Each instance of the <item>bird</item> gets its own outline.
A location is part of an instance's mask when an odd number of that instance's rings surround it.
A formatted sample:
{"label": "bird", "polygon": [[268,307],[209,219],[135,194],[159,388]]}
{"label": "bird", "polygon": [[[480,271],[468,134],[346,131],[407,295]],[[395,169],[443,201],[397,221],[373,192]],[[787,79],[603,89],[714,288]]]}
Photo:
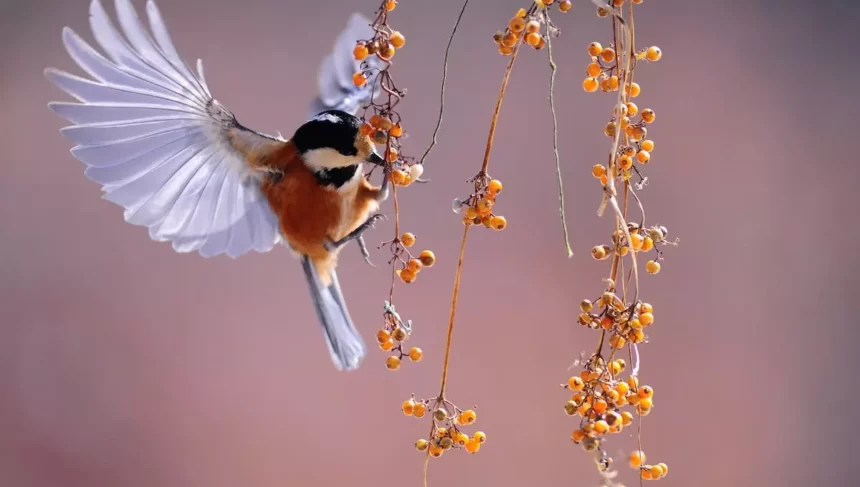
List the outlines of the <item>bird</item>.
{"label": "bird", "polygon": [[[69,56],[90,78],[85,78],[47,67],[45,77],[77,102],[50,102],[48,107],[71,124],[59,131],[76,144],[70,153],[86,165],[85,176],[102,186],[103,198],[124,208],[125,222],[148,228],[151,240],[170,243],[178,253],[196,252],[205,257],[224,255],[235,258],[253,251],[264,253],[281,244],[298,256],[332,362],[338,370],[357,370],[365,355],[365,345],[351,318],[336,273],[338,254],[347,243],[355,240],[369,264],[362,233],[384,217],[378,210],[388,195],[388,166],[360,127],[357,110],[373,98],[371,81],[364,87],[356,87],[351,76],[361,68],[351,53],[358,39],[371,39],[375,33],[368,19],[354,13],[318,69],[317,94],[307,108],[310,116],[288,139],[259,132],[242,125],[233,113],[212,96],[199,59],[194,73],[177,51],[155,0],[147,0],[146,8],[151,34],[145,28],[130,0],[115,0],[115,9],[122,33],[112,23],[100,0],[92,0],[89,9],[91,29],[102,55],[67,26],[61,36]],[[365,163],[384,167],[381,185],[373,186],[363,168]]]}

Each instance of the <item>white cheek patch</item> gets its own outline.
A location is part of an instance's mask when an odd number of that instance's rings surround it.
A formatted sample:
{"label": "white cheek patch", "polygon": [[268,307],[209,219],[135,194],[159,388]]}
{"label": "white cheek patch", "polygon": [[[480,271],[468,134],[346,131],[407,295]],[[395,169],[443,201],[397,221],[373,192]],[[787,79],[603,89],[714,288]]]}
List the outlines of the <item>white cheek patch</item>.
{"label": "white cheek patch", "polygon": [[310,167],[314,169],[325,169],[343,167],[349,166],[361,163],[362,159],[357,156],[346,156],[331,148],[320,148],[308,151],[303,156],[305,163]]}

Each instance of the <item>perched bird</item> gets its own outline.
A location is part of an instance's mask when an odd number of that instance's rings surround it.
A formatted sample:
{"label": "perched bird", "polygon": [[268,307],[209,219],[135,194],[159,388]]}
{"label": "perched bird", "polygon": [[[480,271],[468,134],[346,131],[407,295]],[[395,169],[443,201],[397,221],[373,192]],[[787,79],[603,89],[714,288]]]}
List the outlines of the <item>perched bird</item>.
{"label": "perched bird", "polygon": [[360,234],[381,217],[376,211],[387,196],[387,171],[380,187],[370,184],[362,168],[364,162],[386,166],[370,139],[359,132],[360,122],[353,114],[372,97],[370,87],[358,88],[350,80],[359,67],[351,53],[357,39],[371,39],[375,33],[366,19],[355,13],[321,66],[318,82],[319,94],[310,105],[314,115],[288,139],[265,135],[241,125],[231,112],[212,97],[199,59],[196,74],[185,63],[174,46],[155,1],[149,0],[145,6],[152,34],[146,31],[130,0],[115,0],[117,15],[125,39],[113,25],[99,0],[92,0],[89,21],[95,38],[106,54],[102,56],[69,28],[63,29],[63,41],[70,56],[92,79],[86,79],[51,68],[45,71],[47,78],[79,102],[51,102],[48,107],[73,124],[60,131],[77,144],[71,153],[86,165],[85,176],[103,186],[104,198],[125,208],[124,217],[128,223],[148,227],[151,239],[170,242],[177,252],[198,252],[205,257],[226,254],[234,258],[253,250],[264,253],[283,242],[299,256],[334,365],[341,370],[356,370],[364,356],[365,346],[349,315],[335,271],[340,248],[355,239],[367,260],[367,251]]}

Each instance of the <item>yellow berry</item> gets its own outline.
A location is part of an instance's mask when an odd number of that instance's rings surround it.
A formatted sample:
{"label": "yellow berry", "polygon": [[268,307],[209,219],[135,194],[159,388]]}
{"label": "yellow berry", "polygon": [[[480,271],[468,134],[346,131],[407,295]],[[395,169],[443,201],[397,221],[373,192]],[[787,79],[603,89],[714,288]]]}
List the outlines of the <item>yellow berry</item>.
{"label": "yellow berry", "polygon": [[408,355],[409,355],[410,360],[414,362],[420,361],[423,356],[423,352],[420,348],[416,347],[412,347],[409,351]]}
{"label": "yellow berry", "polygon": [[415,402],[411,399],[402,403],[402,412],[407,416],[412,416],[414,411]]}
{"label": "yellow berry", "polygon": [[469,436],[462,432],[457,432],[454,439],[456,444],[460,446],[465,446],[468,441],[470,440]]}
{"label": "yellow berry", "polygon": [[382,46],[381,45],[377,54],[380,58],[386,61],[390,59],[395,55],[396,51],[395,47],[391,43],[387,43]]}
{"label": "yellow berry", "polygon": [[653,313],[653,307],[651,304],[647,303],[641,303],[638,308],[639,313]]}
{"label": "yellow berry", "polygon": [[589,300],[585,299],[587,300],[583,300],[580,304],[580,308],[584,313],[588,313],[592,311],[593,307],[593,303]]}
{"label": "yellow berry", "polygon": [[631,98],[633,98],[638,97],[641,92],[641,89],[639,84],[633,81],[630,85],[629,90],[629,94]]}
{"label": "yellow berry", "polygon": [[559,10],[562,12],[567,12],[571,10],[573,5],[572,4],[571,0],[563,0],[559,5]]}
{"label": "yellow berry", "polygon": [[599,7],[598,7],[596,12],[597,16],[603,18],[609,15],[609,11],[603,8]]}
{"label": "yellow berry", "polygon": [[579,377],[574,376],[569,379],[568,383],[569,389],[576,391],[580,391],[584,388],[584,384],[583,380]]}
{"label": "yellow berry", "polygon": [[641,398],[641,395],[638,404],[638,412],[641,414],[650,410],[653,406],[653,400],[650,398]]}
{"label": "yellow berry", "polygon": [[630,389],[627,383],[623,382],[619,382],[616,386],[615,389],[619,394],[623,396],[627,394],[628,393]]}
{"label": "yellow berry", "polygon": [[596,92],[599,87],[599,83],[595,77],[588,77],[583,82],[583,89],[587,92]]}
{"label": "yellow berry", "polygon": [[428,250],[423,250],[419,255],[419,259],[424,267],[430,267],[434,264],[436,260],[435,255],[432,251]]}
{"label": "yellow berry", "polygon": [[493,229],[497,231],[501,231],[506,228],[507,224],[505,217],[501,216],[493,216],[490,221],[490,225]]}
{"label": "yellow berry", "polygon": [[614,121],[609,121],[604,128],[604,132],[606,136],[611,137],[615,137],[617,125]]}
{"label": "yellow berry", "polygon": [[646,56],[649,61],[655,62],[660,60],[662,56],[662,52],[658,46],[652,46],[648,48]]}
{"label": "yellow berry", "polygon": [[638,113],[639,109],[637,105],[636,104],[632,102],[628,102],[626,105],[627,109],[627,112],[630,117],[634,116]]}
{"label": "yellow berry", "polygon": [[399,357],[395,356],[391,356],[386,359],[386,367],[390,370],[397,370],[400,366],[401,361]]}
{"label": "yellow berry", "polygon": [[592,56],[593,57],[600,55],[603,49],[601,44],[597,42],[593,42],[589,45],[588,50],[588,54]]}
{"label": "yellow berry", "polygon": [[[438,421],[444,421],[447,419],[448,415],[447,411],[445,409],[440,407],[435,410],[433,414],[435,420]],[[439,431],[446,431],[442,428],[441,427]]]}
{"label": "yellow berry", "polygon": [[626,340],[625,338],[619,335],[614,335],[610,340],[610,344],[612,348],[616,349],[620,349],[624,347]]}
{"label": "yellow berry", "polygon": [[488,185],[487,189],[490,194],[496,195],[502,191],[503,187],[502,183],[498,180],[494,179],[488,183]]}
{"label": "yellow berry", "polygon": [[605,175],[606,173],[606,169],[603,165],[599,164],[596,165],[592,167],[592,175],[596,178],[600,178],[600,177]]}
{"label": "yellow berry", "polygon": [[642,164],[647,164],[650,160],[650,153],[645,150],[641,150],[637,153],[636,157],[638,162]]}
{"label": "yellow berry", "polygon": [[662,467],[658,464],[656,465],[652,465],[650,469],[651,471],[651,477],[655,480],[661,478],[663,475]]}
{"label": "yellow berry", "polygon": [[429,443],[424,439],[420,439],[416,441],[415,446],[418,451],[423,451],[427,450]]}
{"label": "yellow berry", "polygon": [[657,262],[653,260],[646,262],[646,271],[650,274],[656,274],[660,272],[661,267],[660,263]]}
{"label": "yellow berry", "polygon": [[661,468],[662,473],[661,476],[661,477],[665,477],[668,473],[668,467],[666,463],[662,463],[662,462],[656,465],[656,466]]}
{"label": "yellow berry", "polygon": [[362,72],[356,72],[353,76],[353,82],[355,86],[360,87],[364,86],[367,82],[366,78]]}
{"label": "yellow berry", "polygon": [[641,144],[642,150],[648,151],[649,153],[653,151],[654,147],[654,142],[651,140],[643,140]]}
{"label": "yellow berry", "polygon": [[622,419],[622,425],[626,426],[632,423],[633,419],[633,414],[627,411],[625,411],[621,413]]}
{"label": "yellow berry", "polygon": [[641,467],[646,460],[646,456],[644,452],[640,450],[631,452],[628,458],[628,463],[630,467],[636,469]]}
{"label": "yellow berry", "polygon": [[473,439],[479,443],[484,443],[486,440],[486,435],[483,431],[479,431],[474,434]]}
{"label": "yellow berry", "polygon": [[419,402],[414,405],[413,410],[413,416],[417,418],[419,418],[423,417],[426,413],[426,406],[422,403]]}
{"label": "yellow berry", "polygon": [[606,256],[606,252],[602,246],[596,246],[594,247],[593,247],[591,252],[593,257],[597,260],[603,260]]}
{"label": "yellow berry", "polygon": [[390,37],[390,41],[394,47],[398,49],[403,47],[406,41],[404,36],[398,31],[394,31]]}
{"label": "yellow berry", "polygon": [[637,393],[638,396],[643,399],[649,398],[649,399],[653,397],[653,392],[654,394],[653,388],[647,385],[642,385],[644,386],[640,387]]}

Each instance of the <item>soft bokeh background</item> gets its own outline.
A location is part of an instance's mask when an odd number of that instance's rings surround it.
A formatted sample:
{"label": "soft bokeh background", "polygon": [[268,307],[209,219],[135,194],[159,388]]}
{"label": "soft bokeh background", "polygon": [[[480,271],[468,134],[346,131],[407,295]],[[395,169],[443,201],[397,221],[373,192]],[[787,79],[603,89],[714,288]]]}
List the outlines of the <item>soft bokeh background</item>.
{"label": "soft bokeh background", "polygon": [[[78,72],[62,48],[59,32],[67,24],[90,40],[86,0],[2,0],[0,4],[0,326],[0,485],[12,487],[146,487],[418,484],[423,457],[410,446],[428,430],[427,421],[403,418],[398,405],[413,392],[424,398],[436,395],[460,225],[448,202],[468,191],[464,180],[478,169],[504,63],[489,38],[526,0],[473,0],[451,56],[447,115],[438,146],[427,165],[433,185],[411,187],[401,194],[404,223],[440,260],[413,285],[397,289],[397,306],[417,323],[412,342],[424,348],[427,359],[393,374],[383,369],[384,354],[375,350],[356,374],[337,373],[331,366],[298,266],[286,251],[208,260],[150,241],[145,229],[124,224],[120,208],[100,200],[99,187],[85,179],[59,130],[65,123],[44,107],[48,101],[68,99],[41,76],[46,65]],[[858,290],[855,163],[849,137],[855,125],[856,6],[794,0],[782,2],[647,0],[637,15],[637,40],[663,47],[664,60],[636,71],[644,93],[637,101],[659,114],[651,133],[657,145],[644,198],[650,221],[665,224],[682,245],[669,250],[660,276],[643,278],[643,297],[655,305],[658,319],[643,353],[643,379],[657,389],[656,408],[643,424],[644,447],[650,458],[671,465],[665,486],[850,486],[860,481],[856,376],[858,323],[853,306]],[[556,208],[545,53],[525,52],[516,67],[502,114],[491,170],[506,186],[499,206],[511,224],[504,233],[474,231],[468,250],[451,367],[450,397],[462,406],[479,405],[478,427],[490,436],[480,455],[450,454],[431,464],[430,485],[597,485],[592,461],[568,440],[573,421],[561,411],[567,395],[558,388],[575,356],[594,347],[595,335],[574,325],[578,300],[598,294],[606,267],[591,260],[587,249],[608,239],[612,220],[594,216],[601,192],[588,171],[605,157],[608,141],[600,134],[612,100],[581,91],[588,41],[608,41],[609,25],[583,0],[557,22],[565,31],[557,43],[559,125],[575,258],[564,259]],[[189,59],[204,58],[211,90],[247,124],[261,131],[290,133],[302,120],[315,87],[315,69],[352,11],[372,12],[377,0],[316,2],[276,0],[161,0],[160,5],[180,51]],[[443,48],[460,2],[403,0],[392,20],[409,40],[396,59],[395,79],[410,92],[402,107],[412,153],[423,151],[434,125]],[[354,317],[370,342],[379,324],[388,278],[383,266],[371,270],[351,246],[342,259],[341,279]],[[632,436],[613,437],[608,450],[615,458],[635,445]],[[391,238],[390,220],[370,235],[370,242]]]}

